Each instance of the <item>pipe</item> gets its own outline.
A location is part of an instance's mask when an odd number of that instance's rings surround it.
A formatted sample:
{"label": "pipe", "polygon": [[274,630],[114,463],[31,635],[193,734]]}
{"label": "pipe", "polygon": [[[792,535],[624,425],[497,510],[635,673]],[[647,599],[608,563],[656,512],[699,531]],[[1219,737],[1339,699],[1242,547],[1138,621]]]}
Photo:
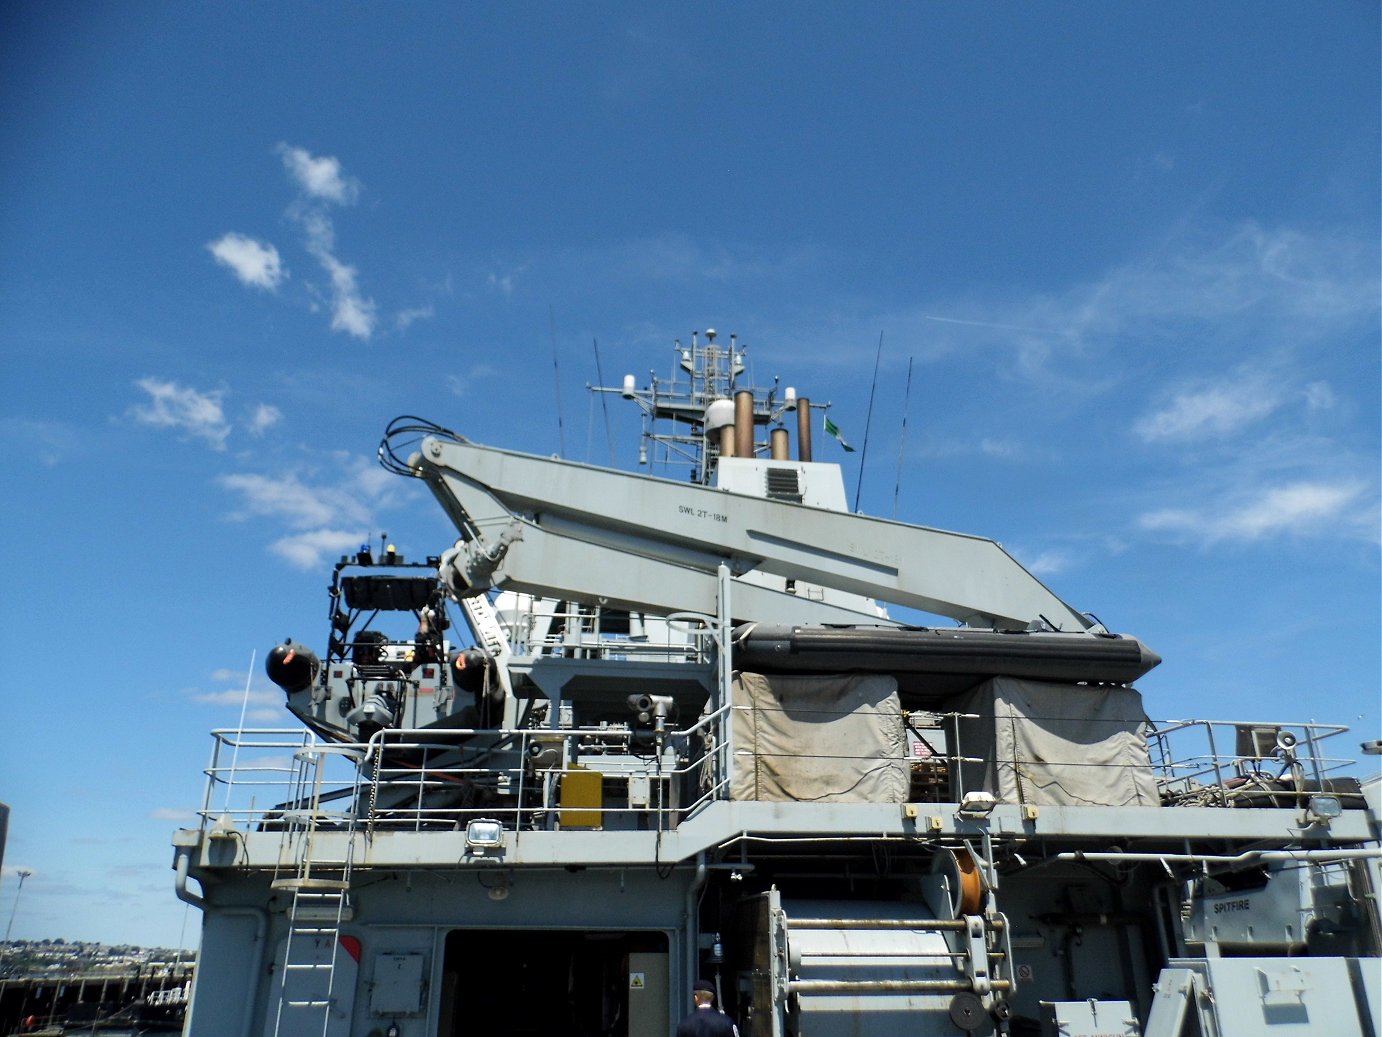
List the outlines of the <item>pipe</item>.
{"label": "pipe", "polygon": [[175,859],[175,890],[179,899],[203,911],[205,916],[214,910],[218,915],[250,917],[255,921],[255,942],[256,952],[252,956],[248,990],[241,1030],[242,1037],[251,1037],[260,985],[268,924],[268,913],[266,909],[246,905],[217,907],[213,909],[205,897],[194,893],[187,886],[190,864],[190,848],[179,847]]}
{"label": "pipe", "polygon": [[735,430],[733,424],[723,426],[718,430],[720,457],[731,457],[735,456],[735,449],[734,445],[735,437]]}
{"label": "pipe", "polygon": [[735,411],[735,457],[754,457],[754,432],[753,393],[749,390],[739,390],[734,395]]}
{"label": "pipe", "polygon": [[789,461],[790,447],[789,449],[788,431],[784,428],[777,428],[770,431],[770,456],[773,461]]}
{"label": "pipe", "polygon": [[190,866],[190,850],[185,847],[179,847],[175,856],[175,892],[178,898],[184,902],[205,912],[208,908],[205,898],[192,892],[187,886]]}
{"label": "pipe", "polygon": [[812,462],[812,455],[810,403],[809,398],[802,397],[797,400],[798,442],[798,459],[803,462]]}
{"label": "pipe", "polygon": [[[690,974],[692,967],[699,968],[698,952],[699,918],[698,905],[699,897],[706,883],[708,876],[705,850],[697,854],[696,872],[686,894],[685,919],[685,937],[683,979],[690,978],[693,983],[696,977]],[[686,993],[682,992],[682,999],[686,998]]]}
{"label": "pipe", "polygon": [[1286,851],[1251,850],[1235,855],[1176,853],[1089,852],[1074,851],[1057,854],[1048,859],[1067,861],[1150,862],[1168,861],[1192,863],[1244,863],[1253,861],[1326,863],[1334,861],[1382,858],[1382,847],[1370,848],[1347,848]]}

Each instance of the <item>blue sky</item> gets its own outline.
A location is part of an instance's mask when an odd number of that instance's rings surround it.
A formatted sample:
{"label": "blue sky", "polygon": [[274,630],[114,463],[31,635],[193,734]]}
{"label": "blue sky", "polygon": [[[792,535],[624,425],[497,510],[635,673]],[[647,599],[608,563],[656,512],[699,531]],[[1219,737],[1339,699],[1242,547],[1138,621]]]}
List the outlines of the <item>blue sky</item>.
{"label": "blue sky", "polygon": [[[876,346],[884,341],[866,463],[825,444],[867,512],[997,538],[1069,602],[1148,642],[1166,661],[1140,684],[1151,716],[1333,721],[1353,725],[1344,753],[1379,733],[1379,12],[1369,1],[1067,4],[4,4],[0,27],[0,343],[5,391],[0,430],[8,574],[0,601],[11,657],[0,738],[0,799],[13,807],[0,916],[15,910],[15,868],[29,868],[12,935],[192,945],[197,926],[172,895],[170,834],[199,802],[211,728],[238,721],[251,657],[249,720],[281,722],[281,695],[259,674],[265,649],[287,636],[322,642],[328,561],[372,532],[411,554],[437,553],[454,535],[430,497],[377,467],[372,452],[391,417],[417,413],[493,445],[607,463],[607,428],[590,395],[597,339],[605,381],[671,371],[671,341],[712,325],[747,342],[756,378],[794,384],[862,446]],[[618,464],[633,463],[637,417],[609,401]]]}

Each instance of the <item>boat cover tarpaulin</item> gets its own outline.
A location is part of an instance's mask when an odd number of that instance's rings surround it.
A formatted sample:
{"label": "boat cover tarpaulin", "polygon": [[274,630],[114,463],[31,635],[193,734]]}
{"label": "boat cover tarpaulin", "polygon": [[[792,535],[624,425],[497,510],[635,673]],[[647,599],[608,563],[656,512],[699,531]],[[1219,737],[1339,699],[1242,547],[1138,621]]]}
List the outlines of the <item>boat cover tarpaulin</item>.
{"label": "boat cover tarpaulin", "polygon": [[883,675],[771,676],[740,672],[732,686],[732,733],[734,754],[730,795],[737,800],[821,802],[906,802],[909,790],[910,774],[905,733],[895,678]]}
{"label": "boat cover tarpaulin", "polygon": [[959,792],[989,790],[1000,802],[1045,805],[1157,806],[1161,803],[1145,739],[1150,725],[1138,691],[1128,687],[1090,687],[997,677],[980,684],[955,704],[957,712],[975,716],[956,720],[958,744],[951,748],[969,762],[962,762]]}

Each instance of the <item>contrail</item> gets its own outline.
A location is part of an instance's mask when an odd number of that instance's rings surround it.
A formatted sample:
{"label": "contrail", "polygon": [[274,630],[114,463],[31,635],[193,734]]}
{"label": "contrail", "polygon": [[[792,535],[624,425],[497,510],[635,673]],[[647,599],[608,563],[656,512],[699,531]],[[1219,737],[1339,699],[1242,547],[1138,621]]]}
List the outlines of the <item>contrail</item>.
{"label": "contrail", "polygon": [[932,321],[969,326],[1022,332],[1034,334],[1049,335],[1057,334],[1057,332],[1047,329],[1039,329],[989,322],[943,317],[926,314],[922,318]]}

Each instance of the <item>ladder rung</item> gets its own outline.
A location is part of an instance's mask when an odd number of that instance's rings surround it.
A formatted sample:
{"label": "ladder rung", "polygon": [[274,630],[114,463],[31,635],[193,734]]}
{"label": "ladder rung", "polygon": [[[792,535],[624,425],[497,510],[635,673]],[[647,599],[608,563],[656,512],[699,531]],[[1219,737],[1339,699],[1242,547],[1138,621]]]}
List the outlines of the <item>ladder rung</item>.
{"label": "ladder rung", "polygon": [[284,1003],[289,1007],[296,1008],[328,1008],[333,1004],[332,1000],[290,1000]]}
{"label": "ladder rung", "polygon": [[290,970],[311,970],[330,969],[334,967],[332,963],[290,963],[285,965],[285,969]]}
{"label": "ladder rung", "polygon": [[293,926],[290,932],[294,935],[322,935],[335,934],[339,933],[339,929],[334,926],[319,927],[299,926]]}
{"label": "ladder rung", "polygon": [[313,878],[294,877],[271,881],[271,888],[284,890],[307,891],[319,891],[328,890],[343,891],[349,888],[349,880],[323,879]]}

